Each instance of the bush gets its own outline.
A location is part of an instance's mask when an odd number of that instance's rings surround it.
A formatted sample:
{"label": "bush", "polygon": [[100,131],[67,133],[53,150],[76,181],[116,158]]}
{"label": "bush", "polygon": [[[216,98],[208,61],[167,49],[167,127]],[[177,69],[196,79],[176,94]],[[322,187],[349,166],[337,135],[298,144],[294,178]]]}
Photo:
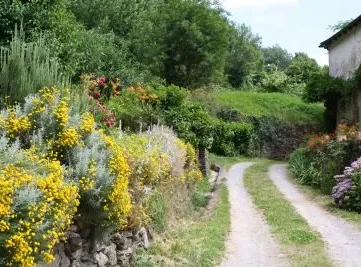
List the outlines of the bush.
{"label": "bush", "polygon": [[313,162],[312,156],[308,153],[307,149],[303,148],[300,148],[293,152],[290,157],[289,161],[290,169],[292,173],[301,184],[308,185],[317,185],[317,181],[321,180],[318,178],[323,174],[315,168],[315,162]]}
{"label": "bush", "polygon": [[252,128],[250,124],[244,123],[228,123],[219,121],[216,125],[214,132],[214,141],[211,150],[211,152],[218,155],[229,156],[233,156],[247,153],[251,137],[251,130]]}
{"label": "bush", "polygon": [[303,184],[310,185],[321,190],[323,193],[331,193],[332,188],[335,184],[334,176],[342,170],[343,166],[345,166],[350,159],[350,147],[348,143],[344,142],[331,141],[330,141],[320,146],[308,148],[301,148],[297,150],[291,155],[289,163],[290,163],[290,169],[298,181]]}
{"label": "bush", "polygon": [[162,110],[168,110],[172,108],[176,108],[182,106],[187,96],[187,91],[183,88],[176,86],[173,85],[169,86],[161,86],[155,89],[159,99],[159,105]]}
{"label": "bush", "polygon": [[164,113],[165,120],[166,124],[174,128],[180,138],[181,138],[198,148],[211,148],[213,141],[213,133],[215,122],[214,118],[208,113],[202,105],[190,103],[186,103],[180,107],[169,110]]}
{"label": "bush", "polygon": [[361,157],[352,163],[350,167],[346,167],[342,175],[337,176],[337,185],[333,187],[332,194],[333,199],[337,206],[347,209],[356,211],[361,212],[361,171],[360,173],[361,167]]}
{"label": "bush", "polygon": [[210,193],[212,189],[212,185],[210,184],[208,179],[203,179],[202,183],[196,185],[191,191],[191,200],[193,205],[196,209],[202,207],[206,207],[208,204],[211,198],[212,197],[208,194]]}
{"label": "bush", "polygon": [[147,132],[142,132],[137,135],[130,135],[120,132],[118,137],[107,135],[102,131],[95,128],[95,118],[88,112],[79,113],[79,104],[74,109],[71,104],[77,101],[70,101],[70,92],[53,87],[40,90],[38,94],[26,98],[24,104],[2,110],[0,114],[0,190],[5,199],[0,204],[0,262],[8,265],[31,266],[41,261],[49,263],[53,260],[52,251],[71,224],[75,217],[91,227],[93,238],[102,237],[112,230],[127,228],[134,228],[149,222],[149,202],[154,192],[175,192],[174,186],[187,187],[203,179],[197,165],[195,151],[193,147],[180,141],[170,129],[162,127],[153,127]]}
{"label": "bush", "polygon": [[107,104],[108,108],[115,114],[115,121],[117,122],[121,120],[122,126],[123,129],[127,129],[131,131],[137,131],[142,128],[146,130],[148,126],[162,122],[159,118],[159,116],[156,109],[154,109],[153,105],[141,99],[138,94],[134,91],[129,91],[127,90],[123,92],[122,91],[121,96],[116,97],[112,97]]}
{"label": "bush", "polygon": [[68,84],[68,78],[60,72],[61,67],[57,59],[52,57],[48,48],[45,44],[44,38],[39,38],[33,43],[25,43],[22,28],[19,32],[16,28],[14,35],[9,45],[9,48],[1,47],[0,60],[0,103],[8,102],[12,103],[22,101],[29,93],[33,93],[45,86]]}

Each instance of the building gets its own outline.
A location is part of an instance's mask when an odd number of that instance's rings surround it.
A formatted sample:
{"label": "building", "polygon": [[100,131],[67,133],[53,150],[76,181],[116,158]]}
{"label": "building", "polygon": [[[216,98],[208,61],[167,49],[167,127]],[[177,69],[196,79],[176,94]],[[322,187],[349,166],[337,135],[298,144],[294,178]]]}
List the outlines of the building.
{"label": "building", "polygon": [[[331,77],[341,78],[346,80],[352,78],[356,70],[358,70],[361,64],[361,16],[358,17],[341,30],[320,44],[320,47],[327,49],[329,52],[329,73]],[[356,91],[347,96],[340,98],[337,102],[337,123],[358,124],[361,130],[361,124],[359,123],[361,120],[361,89],[360,92]]]}

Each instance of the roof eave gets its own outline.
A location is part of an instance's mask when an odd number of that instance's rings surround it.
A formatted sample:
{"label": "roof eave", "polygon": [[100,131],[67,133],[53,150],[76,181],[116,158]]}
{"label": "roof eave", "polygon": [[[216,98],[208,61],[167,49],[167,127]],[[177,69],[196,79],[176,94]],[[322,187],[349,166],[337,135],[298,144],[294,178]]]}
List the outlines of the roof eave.
{"label": "roof eave", "polygon": [[330,45],[335,41],[348,32],[360,24],[361,24],[361,15],[351,22],[345,27],[336,33],[328,39],[320,43],[319,47],[322,48],[329,50]]}

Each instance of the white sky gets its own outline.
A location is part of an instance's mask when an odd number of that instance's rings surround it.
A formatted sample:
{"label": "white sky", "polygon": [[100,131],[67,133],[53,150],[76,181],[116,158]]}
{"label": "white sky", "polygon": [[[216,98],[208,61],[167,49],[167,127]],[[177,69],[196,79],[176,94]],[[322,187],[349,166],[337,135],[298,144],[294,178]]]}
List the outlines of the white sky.
{"label": "white sky", "polygon": [[327,50],[318,47],[320,43],[328,38],[333,34],[327,27],[341,20],[346,20],[351,18],[355,18],[361,14],[361,0],[223,0],[224,8],[231,13],[231,19],[239,23],[244,23],[252,28],[253,33],[258,33],[262,38],[263,46],[270,46],[278,44],[292,53],[299,52],[305,52],[310,56],[316,59],[320,65],[328,64],[328,57]]}

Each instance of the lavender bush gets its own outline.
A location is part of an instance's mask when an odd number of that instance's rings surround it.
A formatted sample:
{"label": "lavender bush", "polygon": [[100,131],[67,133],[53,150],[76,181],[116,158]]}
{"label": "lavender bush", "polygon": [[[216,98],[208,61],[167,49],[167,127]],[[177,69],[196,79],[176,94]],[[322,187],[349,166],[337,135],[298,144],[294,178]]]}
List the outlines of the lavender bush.
{"label": "lavender bush", "polygon": [[335,178],[337,181],[337,185],[333,187],[332,193],[332,197],[337,206],[344,208],[361,211],[361,157],[351,164],[351,166],[346,167],[343,174],[335,176]]}

